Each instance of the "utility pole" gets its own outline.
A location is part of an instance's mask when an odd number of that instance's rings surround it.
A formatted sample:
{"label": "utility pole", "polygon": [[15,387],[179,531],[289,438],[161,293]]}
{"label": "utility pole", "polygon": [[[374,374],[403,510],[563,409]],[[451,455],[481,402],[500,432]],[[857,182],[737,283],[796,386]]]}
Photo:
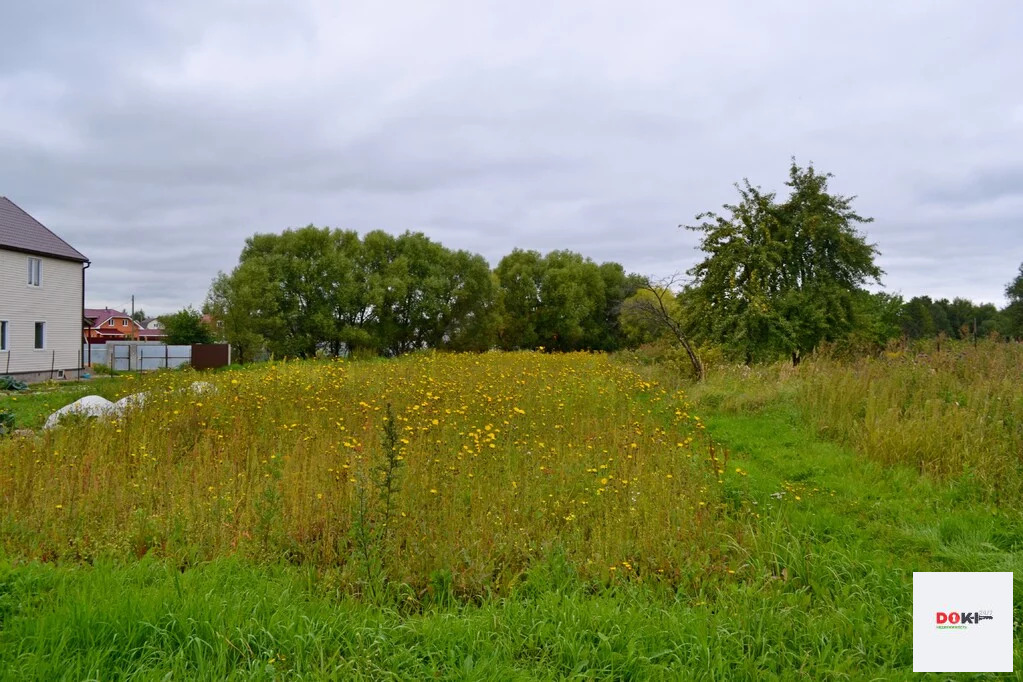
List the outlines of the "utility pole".
{"label": "utility pole", "polygon": [[131,297],[131,316],[134,321],[135,313],[135,297],[133,294]]}

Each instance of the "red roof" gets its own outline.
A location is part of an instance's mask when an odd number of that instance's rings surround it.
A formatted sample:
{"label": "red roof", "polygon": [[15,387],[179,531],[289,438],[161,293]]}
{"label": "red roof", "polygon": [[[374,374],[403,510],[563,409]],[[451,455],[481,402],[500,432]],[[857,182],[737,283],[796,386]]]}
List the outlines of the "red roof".
{"label": "red roof", "polygon": [[85,318],[89,319],[95,327],[113,317],[121,317],[131,319],[127,313],[113,309],[107,308],[85,308],[83,312]]}

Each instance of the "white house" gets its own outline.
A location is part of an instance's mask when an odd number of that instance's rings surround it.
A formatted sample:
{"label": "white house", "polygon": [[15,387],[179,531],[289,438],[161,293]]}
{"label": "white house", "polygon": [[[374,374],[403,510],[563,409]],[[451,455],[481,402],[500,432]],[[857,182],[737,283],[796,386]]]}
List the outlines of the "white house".
{"label": "white house", "polygon": [[85,270],[89,264],[88,259],[8,199],[0,195],[0,375],[9,375],[28,380],[76,376],[81,369]]}

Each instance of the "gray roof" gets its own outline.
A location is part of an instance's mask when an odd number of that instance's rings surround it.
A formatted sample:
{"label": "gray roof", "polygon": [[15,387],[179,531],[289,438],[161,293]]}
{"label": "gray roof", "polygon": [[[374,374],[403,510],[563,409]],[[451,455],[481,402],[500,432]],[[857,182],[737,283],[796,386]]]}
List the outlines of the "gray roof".
{"label": "gray roof", "polygon": [[81,262],[88,261],[86,257],[40,223],[6,197],[0,196],[0,249],[7,249]]}

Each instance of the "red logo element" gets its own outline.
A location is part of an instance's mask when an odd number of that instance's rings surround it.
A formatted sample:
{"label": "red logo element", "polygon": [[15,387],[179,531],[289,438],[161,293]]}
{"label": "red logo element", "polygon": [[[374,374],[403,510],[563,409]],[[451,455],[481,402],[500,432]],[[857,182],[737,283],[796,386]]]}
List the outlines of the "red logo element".
{"label": "red logo element", "polygon": [[984,620],[994,620],[991,611],[963,612],[951,611],[953,612],[936,612],[936,621],[937,625],[959,625],[976,624]]}

